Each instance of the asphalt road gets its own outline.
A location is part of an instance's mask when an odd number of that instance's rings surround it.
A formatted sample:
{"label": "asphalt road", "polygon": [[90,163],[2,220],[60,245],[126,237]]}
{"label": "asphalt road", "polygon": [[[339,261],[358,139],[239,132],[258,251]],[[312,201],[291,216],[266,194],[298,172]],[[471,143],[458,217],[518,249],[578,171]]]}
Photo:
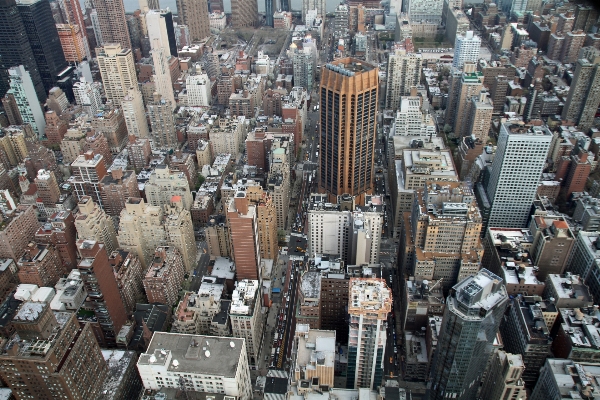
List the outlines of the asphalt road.
{"label": "asphalt road", "polygon": [[275,355],[274,366],[278,369],[284,369],[291,354],[296,323],[295,318],[295,306],[297,302],[298,265],[295,260],[291,265],[287,272],[282,300],[282,304],[279,315],[277,316],[276,333],[278,335],[277,346],[278,351]]}

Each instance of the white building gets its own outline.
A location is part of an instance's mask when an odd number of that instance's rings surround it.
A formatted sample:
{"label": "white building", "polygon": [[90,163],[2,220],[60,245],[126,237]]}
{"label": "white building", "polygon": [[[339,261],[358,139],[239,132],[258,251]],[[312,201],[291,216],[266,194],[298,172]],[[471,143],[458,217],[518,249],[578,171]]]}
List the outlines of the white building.
{"label": "white building", "polygon": [[272,72],[271,65],[271,61],[269,56],[263,52],[259,50],[257,56],[254,60],[255,72],[258,75],[267,75]]}
{"label": "white building", "polygon": [[248,364],[253,365],[258,364],[262,341],[263,322],[261,311],[261,302],[262,298],[260,285],[258,280],[249,280],[245,279],[237,282],[237,286],[232,295],[232,300],[230,310],[230,316],[232,332],[233,337],[244,338],[248,357]]}
{"label": "white building", "polygon": [[160,332],[155,332],[145,353],[141,354],[136,365],[145,389],[152,390],[159,390],[163,388],[180,388],[183,380],[187,391],[223,394],[243,400],[252,400],[252,391],[248,361],[244,347],[244,339],[210,336],[205,336]]}
{"label": "white building", "polygon": [[195,75],[189,75],[186,79],[187,101],[188,106],[210,106],[211,102],[211,82],[207,74],[203,72]]}
{"label": "white building", "polygon": [[76,104],[82,107],[83,111],[90,115],[95,114],[102,106],[101,91],[102,93],[102,84],[98,82],[89,82],[83,77],[81,77],[79,82],[74,83],[73,88],[74,95]]}
{"label": "white building", "polygon": [[150,10],[145,13],[145,18],[147,29],[147,33],[151,44],[154,46],[153,41],[158,38],[160,48],[161,47],[169,50],[169,42],[166,24],[165,15],[164,17],[165,10]]}
{"label": "white building", "polygon": [[131,49],[123,49],[120,44],[107,44],[97,50],[97,59],[105,92],[107,99],[112,101],[114,106],[120,106],[121,101],[126,94],[128,89],[138,85],[133,56]]}
{"label": "white building", "polygon": [[326,7],[326,0],[302,0],[302,14],[303,22],[307,23],[306,22],[306,16],[309,10],[317,10],[317,15],[318,15],[324,18],[327,14]]}
{"label": "white building", "polygon": [[147,200],[150,205],[162,207],[170,204],[172,196],[181,196],[182,203],[184,209],[189,211],[193,202],[188,180],[183,172],[175,171],[170,171],[168,165],[158,165],[150,175],[149,179],[144,188]]}
{"label": "white building", "polygon": [[488,226],[494,227],[519,228],[527,226],[532,203],[535,198],[541,174],[545,165],[553,134],[545,127],[538,126],[530,127],[506,123],[500,129],[496,154],[492,165],[489,182],[487,188],[487,196],[491,204]]}
{"label": "white building", "polygon": [[395,47],[392,53],[390,53],[388,63],[386,89],[386,108],[395,110],[400,107],[401,96],[409,96],[411,87],[419,84],[422,70],[422,55],[408,51],[405,46],[400,45]]}
{"label": "white building", "polygon": [[144,105],[142,95],[137,87],[132,87],[128,92],[127,96],[123,97],[122,104],[123,113],[129,135],[134,135],[138,138],[147,138],[149,135],[149,130],[145,112],[144,109]]}
{"label": "white building", "polygon": [[404,136],[425,136],[427,137],[436,136],[436,128],[432,118],[429,112],[423,113],[421,110],[421,101],[419,97],[406,97],[401,99],[400,109],[397,111],[394,128],[394,134]]}
{"label": "white building", "polygon": [[169,47],[160,47],[161,40],[156,38],[151,42],[154,73],[153,77],[156,91],[161,95],[163,100],[170,102],[171,112],[176,108],[176,106],[170,69],[168,64],[168,60],[170,55],[168,51]]}
{"label": "white building", "polygon": [[210,141],[212,154],[237,154],[242,150],[242,146],[244,145],[247,132],[246,121],[246,117],[240,116],[242,117],[232,117],[220,118],[214,122],[210,131]]}
{"label": "white building", "polygon": [[226,26],[226,16],[224,12],[220,12],[222,13],[210,13],[209,18],[209,22],[211,30],[212,31],[222,31]]}
{"label": "white building", "polygon": [[408,14],[411,22],[426,22],[438,24],[442,23],[443,6],[444,0],[412,0],[408,2]]}
{"label": "white building", "polygon": [[7,93],[11,94],[15,97],[16,104],[24,124],[29,124],[40,138],[44,137],[46,124],[43,110],[37,97],[33,83],[30,75],[23,65],[7,69],[10,80],[10,88]]}
{"label": "white building", "polygon": [[452,66],[456,68],[461,68],[466,61],[475,62],[475,64],[478,60],[481,46],[481,39],[479,36],[475,35],[473,31],[467,31],[465,35],[459,34],[456,35],[453,63]]}

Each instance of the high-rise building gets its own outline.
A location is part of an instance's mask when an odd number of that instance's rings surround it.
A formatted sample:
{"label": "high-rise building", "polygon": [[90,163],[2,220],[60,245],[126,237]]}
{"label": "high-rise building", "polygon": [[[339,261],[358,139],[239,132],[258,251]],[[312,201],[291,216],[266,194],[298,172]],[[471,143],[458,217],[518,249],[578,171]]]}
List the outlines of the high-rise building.
{"label": "high-rise building", "polygon": [[233,0],[231,4],[231,26],[235,28],[252,27],[257,26],[258,22],[258,2],[255,0]]}
{"label": "high-rise building", "polygon": [[491,169],[489,181],[486,190],[487,197],[491,203],[488,226],[514,228],[525,227],[528,223],[531,206],[536,194],[539,181],[545,164],[552,139],[552,133],[544,126],[538,126],[528,127],[506,123],[501,126],[498,142],[498,146]]}
{"label": "high-rise building", "polygon": [[[597,365],[595,362],[587,363],[576,362],[570,359],[552,358],[548,358],[540,372],[540,376],[532,392],[526,397],[531,400],[536,400],[559,399],[566,396],[573,398],[582,398],[589,397],[591,393],[596,393],[600,388],[597,383],[598,374],[597,369]],[[569,389],[569,393],[564,396],[560,393],[567,388]]]}
{"label": "high-rise building", "polygon": [[173,110],[173,103],[161,96],[161,94],[155,92],[153,101],[147,105],[147,110],[152,131],[149,136],[153,139],[153,144],[155,148],[168,149],[173,149],[177,147],[177,138],[175,126],[175,120],[172,112]]}
{"label": "high-rise building", "polygon": [[39,71],[23,21],[20,17],[18,8],[15,0],[3,0],[0,4],[0,24],[3,28],[0,34],[0,53],[2,56],[0,59],[0,97],[4,97],[9,88],[9,82],[8,69],[21,65],[31,74],[31,78],[35,93],[40,101],[45,101],[47,93]]}
{"label": "high-rise building", "polygon": [[146,28],[151,45],[154,39],[159,39],[159,47],[169,50],[167,53],[174,57],[177,57],[177,47],[173,22],[172,12],[168,9],[162,10],[158,9],[152,9],[145,14]]}
{"label": "high-rise building", "polygon": [[210,28],[208,8],[206,0],[177,0],[177,9],[180,23],[188,26],[190,38],[193,41],[199,41],[206,38],[210,35]]}
{"label": "high-rise building", "polygon": [[468,118],[463,125],[462,133],[456,132],[456,135],[469,136],[483,143],[487,143],[489,136],[494,108],[491,100],[490,100],[486,91],[481,91],[478,96],[476,95],[471,97],[470,102],[467,106],[468,113]]}
{"label": "high-rise building", "polygon": [[80,2],[76,0],[63,0],[58,2],[62,16],[62,22],[70,27],[74,31],[79,30],[79,35],[81,36],[83,44],[83,55],[89,59],[91,58],[91,53],[84,16],[82,12]]}
{"label": "high-rise building", "polygon": [[521,377],[525,368],[521,354],[511,354],[502,350],[498,350],[492,356],[486,372],[486,378],[484,379],[479,398],[488,400],[517,399],[526,399],[526,391],[524,386],[524,382]]}
{"label": "high-rise building", "polygon": [[104,346],[112,347],[116,346],[116,337],[120,330],[127,320],[127,315],[117,284],[114,274],[108,259],[108,255],[104,244],[91,240],[78,240],[78,249],[81,259],[77,267],[88,295],[85,302],[86,308],[93,310],[96,317],[99,329],[94,329],[98,342]]}
{"label": "high-rise building", "polygon": [[102,101],[101,97],[102,89],[102,84],[98,82],[88,82],[82,77],[80,81],[73,84],[73,90],[76,104],[81,106],[84,112],[85,112],[89,115],[94,115],[102,106]]}
{"label": "high-rise building", "polygon": [[149,130],[144,108],[144,105],[141,93],[137,87],[131,87],[126,95],[122,100],[121,106],[122,108],[125,121],[127,128],[128,135],[133,135],[137,138],[148,138],[149,134]]}
{"label": "high-rise building", "polygon": [[141,263],[135,255],[122,249],[118,249],[110,254],[109,261],[114,273],[123,303],[128,314],[133,313],[136,309],[136,303],[141,303],[147,301],[143,291],[143,275]]}
{"label": "high-rise building", "polygon": [[102,178],[99,184],[100,196],[102,200],[102,207],[107,214],[113,217],[119,217],[120,213],[125,207],[126,200],[130,197],[139,197],[140,194],[135,172],[131,170],[124,170],[120,168],[114,168]]}
{"label": "high-rise building", "polygon": [[196,268],[197,252],[194,231],[190,211],[184,208],[181,196],[173,196],[168,204],[164,206],[165,220],[165,228],[167,239],[169,245],[178,249],[182,259],[185,271],[189,273]]}
{"label": "high-rise building", "polygon": [[51,110],[45,113],[45,117],[46,127],[45,132],[48,140],[48,144],[53,145],[59,145],[62,141],[67,131],[68,127],[68,123],[62,119],[60,117],[55,111]]}
{"label": "high-rise building", "polygon": [[536,215],[532,217],[529,227],[530,232],[533,236],[533,242],[530,249],[530,253],[534,264],[539,267],[537,276],[540,281],[545,281],[550,274],[562,274],[566,267],[575,241],[575,237],[567,222],[563,217],[550,215],[546,216],[540,215]]}
{"label": "high-rise building", "polygon": [[386,108],[395,110],[400,108],[402,97],[411,95],[411,87],[419,85],[422,68],[422,55],[415,53],[411,38],[407,38],[400,44],[396,45],[389,56],[387,73],[386,94]]}
{"label": "high-rise building", "polygon": [[428,137],[435,136],[436,126],[428,110],[422,110],[421,98],[416,96],[403,97],[399,104],[398,110],[396,114],[394,130],[394,135],[407,136],[419,136]]}
{"label": "high-rise building", "polygon": [[98,382],[104,382],[108,369],[99,346],[89,325],[80,326],[75,313],[52,311],[48,303],[27,301],[20,304],[12,320],[15,331],[14,340],[5,340],[0,357],[0,374],[14,395],[20,398],[54,398],[58,392],[64,398],[72,400],[81,400],[95,398],[100,394],[101,386]]}
{"label": "high-rise building", "polygon": [[26,249],[28,245],[34,237],[39,226],[33,206],[29,205],[20,205],[10,217],[4,219],[2,228],[0,230],[0,258],[11,258],[15,260],[19,259]]}
{"label": "high-rise building", "polygon": [[596,57],[594,60],[587,60],[583,59],[577,60],[574,75],[562,113],[562,120],[573,121],[581,129],[586,130],[591,127],[596,114],[597,108],[600,103],[600,57]]}
{"label": "high-rise building", "polygon": [[67,67],[67,63],[62,48],[49,2],[41,0],[28,0],[17,2],[17,7],[25,28],[38,69],[40,75],[46,92],[56,85],[57,77],[59,73]]}
{"label": "high-rise building", "polygon": [[10,88],[7,93],[13,96],[23,124],[29,124],[41,140],[45,135],[45,121],[44,114],[42,109],[30,74],[23,65],[8,68],[8,73],[10,80]]}
{"label": "high-rise building", "polygon": [[54,172],[49,170],[42,170],[44,169],[38,171],[37,177],[33,180],[36,185],[39,198],[40,198],[45,206],[50,207],[54,207],[57,202],[58,204],[61,195],[60,191]]}
{"label": "high-rise building", "polygon": [[56,24],[56,27],[60,42],[64,55],[66,61],[70,63],[78,63],[89,57],[86,53],[86,39],[79,26],[80,25]]}
{"label": "high-rise building", "polygon": [[184,278],[185,270],[180,252],[174,247],[157,247],[152,262],[147,271],[143,281],[144,289],[150,304],[157,303],[173,306],[177,303],[180,288]]}
{"label": "high-rise building", "polygon": [[319,173],[319,188],[334,199],[339,195],[346,194],[356,197],[359,204],[366,193],[370,193],[373,188],[375,143],[376,137],[376,119],[378,104],[378,69],[370,64],[346,57],[326,65],[321,71],[320,150]]}
{"label": "high-rise building", "polygon": [[[129,88],[133,87],[137,87],[137,79],[132,50],[128,47],[121,44],[108,41],[104,46],[96,49],[98,65],[100,70],[105,93],[108,100],[111,100],[114,106],[119,106],[123,98],[127,95]],[[110,25],[117,25],[117,20],[112,20]],[[113,0],[96,0],[100,2],[105,3]]]}
{"label": "high-rise building", "polygon": [[38,243],[50,244],[54,245],[57,250],[63,266],[68,272],[77,266],[77,255],[75,219],[71,211],[61,211],[52,215],[48,220],[35,234],[35,241]]}
{"label": "high-rise building", "polygon": [[346,387],[350,389],[368,388],[373,390],[381,386],[384,372],[387,319],[392,307],[392,294],[384,280],[375,278],[350,278],[348,312],[350,316],[349,324],[347,382]]}
{"label": "high-rise building", "polygon": [[93,202],[92,198],[88,196],[83,196],[78,204],[79,212],[75,219],[75,223],[78,239],[97,241],[105,246],[107,252],[112,253],[117,247],[117,240],[114,225],[112,220],[98,205]]}
{"label": "high-rise building", "polygon": [[261,258],[274,260],[277,259],[278,251],[278,235],[277,216],[275,204],[272,202],[271,197],[265,194],[262,201],[258,202],[256,209],[257,213],[258,234],[260,243],[260,250]]}
{"label": "high-rise building", "polygon": [[310,45],[312,42],[307,43],[303,42],[292,42],[288,53],[288,57],[291,58],[293,64],[294,78],[294,85],[306,88],[310,93],[314,81],[315,71],[315,62],[318,56],[315,47]]}
{"label": "high-rise building", "polygon": [[[302,21],[305,22],[306,20],[306,14],[311,10],[317,10],[317,15],[322,17],[327,15],[326,6],[326,0],[302,0]],[[289,11],[289,9],[285,10],[282,6],[282,11]],[[287,2],[285,0],[281,2]]]}
{"label": "high-rise building", "polygon": [[466,400],[475,398],[481,377],[485,370],[508,300],[507,293],[501,278],[482,268],[476,275],[468,277],[454,286],[447,299],[431,373],[431,389],[429,398],[433,400],[451,398]]}
{"label": "high-rise building", "polygon": [[261,259],[258,232],[256,206],[249,203],[249,199],[244,191],[240,191],[236,193],[227,206],[227,220],[230,230],[231,244],[232,250],[231,254],[236,264],[236,271],[238,279],[250,279],[255,280],[260,277],[259,268]]}
{"label": "high-rise building", "polygon": [[[250,375],[250,369],[245,348],[244,339],[227,337],[205,336],[160,332],[155,332],[145,353],[141,354],[137,364],[138,371],[145,389],[152,390],[159,390],[163,388],[179,389],[182,381],[188,391],[221,394],[234,397],[240,400],[252,400],[252,387]],[[198,357],[186,358],[186,354],[198,354]]]}
{"label": "high-rise building", "polygon": [[262,295],[260,286],[258,280],[241,279],[233,292],[231,306],[229,310],[233,337],[244,338],[248,357],[248,361],[250,365],[257,365],[263,342],[262,340],[264,323],[262,317],[261,309],[262,303]]}
{"label": "high-rise building", "polygon": [[[110,152],[117,154],[123,150],[127,142],[127,128],[123,113],[121,108],[112,106],[106,105],[95,115],[91,119],[91,127],[96,136],[103,136],[106,140]],[[109,166],[112,161],[112,154],[102,153],[105,163]],[[86,140],[89,141],[91,135],[89,134]]]}
{"label": "high-rise building", "polygon": [[85,196],[89,196],[102,207],[102,199],[100,193],[99,183],[107,173],[105,161],[101,154],[95,154],[91,151],[86,151],[86,153],[77,157],[77,158],[71,165],[73,175],[69,178],[68,182],[73,185],[76,196],[80,201]]}
{"label": "high-rise building", "polygon": [[149,139],[145,138],[138,138],[132,135],[129,138],[129,142],[127,146],[128,153],[130,165],[136,170],[140,170],[148,165],[149,160],[151,155],[151,147]]}
{"label": "high-rise building", "polygon": [[146,183],[144,188],[147,200],[150,205],[162,207],[169,205],[174,195],[180,197],[185,210],[190,210],[193,200],[188,181],[184,173],[177,171],[171,171],[167,165],[162,164],[157,166],[150,175],[149,179]]}
{"label": "high-rise building", "polygon": [[566,32],[564,36],[564,42],[560,56],[559,60],[564,64],[577,62],[579,54],[584,42],[586,35],[583,31],[575,31],[571,32]]}
{"label": "high-rise building", "polygon": [[423,0],[413,0],[408,2],[408,14],[410,22],[417,22],[426,21],[433,24],[441,24],[442,20],[443,6],[444,0],[438,0],[433,1]]}
{"label": "high-rise building", "polygon": [[198,72],[194,75],[190,75],[186,78],[187,102],[187,106],[210,106],[212,102],[211,88],[212,84],[207,74],[203,72]]}
{"label": "high-rise building", "polygon": [[93,7],[97,14],[98,25],[102,40],[97,42],[98,46],[113,44],[118,44],[124,49],[131,51],[132,48],[124,9],[124,2],[117,0],[91,0]]}
{"label": "high-rise building", "polygon": [[481,44],[481,39],[479,36],[475,35],[473,31],[467,31],[465,35],[459,34],[456,36],[455,43],[454,56],[452,66],[456,68],[461,68],[465,62],[469,61],[474,63],[478,61]]}
{"label": "high-rise building", "polygon": [[52,287],[57,283],[61,276],[66,275],[66,271],[63,266],[56,249],[53,245],[41,244],[37,244],[31,241],[28,245],[23,255],[18,259],[17,264],[19,270],[17,275],[21,284],[33,284],[42,287]]}

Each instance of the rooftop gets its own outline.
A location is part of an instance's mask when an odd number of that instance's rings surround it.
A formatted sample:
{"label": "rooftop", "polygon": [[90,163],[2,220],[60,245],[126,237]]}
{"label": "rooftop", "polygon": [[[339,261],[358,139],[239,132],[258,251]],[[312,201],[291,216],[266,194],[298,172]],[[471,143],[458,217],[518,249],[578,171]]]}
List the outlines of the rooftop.
{"label": "rooftop", "polygon": [[385,280],[376,278],[351,278],[350,283],[349,314],[355,313],[370,312],[384,313],[387,320],[387,315],[391,310],[392,301],[391,292],[386,283]]}

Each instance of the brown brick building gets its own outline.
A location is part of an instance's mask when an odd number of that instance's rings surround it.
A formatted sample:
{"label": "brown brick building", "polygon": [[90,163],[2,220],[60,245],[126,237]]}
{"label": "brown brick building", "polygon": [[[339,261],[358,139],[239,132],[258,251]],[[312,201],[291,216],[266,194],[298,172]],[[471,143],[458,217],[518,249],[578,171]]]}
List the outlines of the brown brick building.
{"label": "brown brick building", "polygon": [[68,123],[60,118],[58,114],[54,111],[46,111],[45,116],[46,126],[45,131],[48,141],[48,145],[60,144],[66,133],[68,128]]}
{"label": "brown brick building", "polygon": [[113,270],[121,297],[127,313],[130,314],[135,311],[136,303],[145,303],[146,301],[144,294],[142,281],[144,276],[140,260],[132,253],[118,248],[116,251],[112,252],[109,258],[109,262]]}
{"label": "brown brick building", "polygon": [[35,235],[35,242],[42,244],[52,244],[58,252],[59,257],[65,270],[69,271],[77,266],[77,248],[76,244],[77,234],[75,226],[75,219],[71,211],[62,211],[52,215],[44,225],[38,229]]}
{"label": "brown brick building", "polygon": [[119,216],[121,212],[125,207],[125,202],[127,198],[140,196],[136,175],[134,171],[130,170],[123,171],[122,169],[116,168],[102,178],[99,184],[100,194],[103,207],[106,213],[111,216]]}
{"label": "brown brick building", "polygon": [[258,247],[256,206],[250,204],[245,192],[237,192],[229,203],[227,213],[227,219],[230,230],[232,249],[232,255],[236,265],[237,280],[246,279],[254,280],[258,279],[258,268],[260,261],[260,255]]}
{"label": "brown brick building", "polygon": [[6,258],[19,259],[24,252],[27,246],[34,237],[39,225],[32,205],[19,205],[11,217],[4,220],[0,226],[0,258]]}
{"label": "brown brick building", "polygon": [[30,242],[24,253],[17,262],[19,268],[18,275],[20,283],[33,284],[41,286],[53,287],[64,274],[66,274],[66,270],[63,266],[57,251],[53,245],[39,244]]}
{"label": "brown brick building", "polygon": [[157,303],[172,306],[177,304],[179,290],[183,281],[185,272],[182,258],[180,253],[176,248],[172,247],[160,247],[156,249],[155,255],[152,263],[147,272],[143,282],[149,304]]}

